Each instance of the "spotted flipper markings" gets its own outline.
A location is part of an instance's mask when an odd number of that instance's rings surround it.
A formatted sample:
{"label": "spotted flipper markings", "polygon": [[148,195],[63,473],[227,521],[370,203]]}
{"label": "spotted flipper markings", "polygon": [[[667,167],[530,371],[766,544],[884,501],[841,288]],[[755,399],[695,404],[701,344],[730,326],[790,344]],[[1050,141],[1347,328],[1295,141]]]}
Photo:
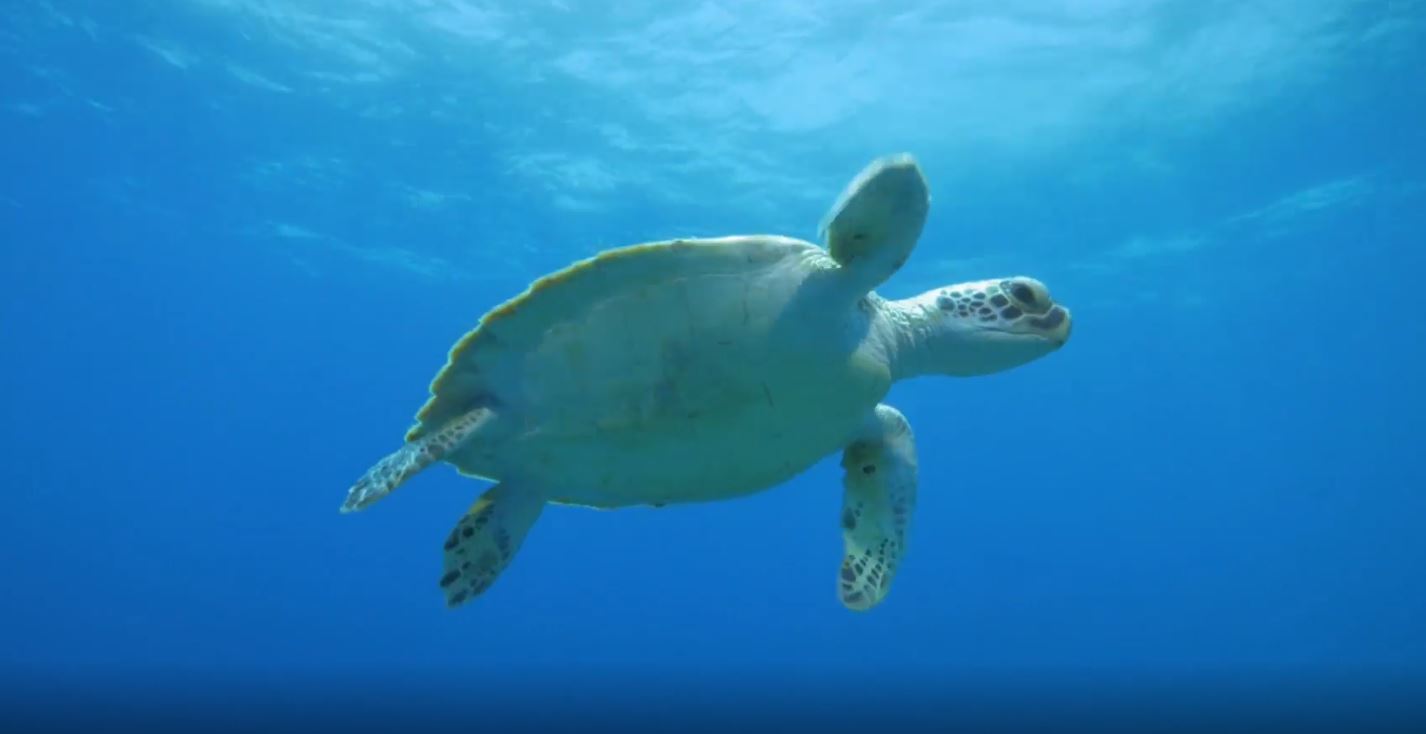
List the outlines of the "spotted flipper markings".
{"label": "spotted flipper markings", "polygon": [[362,510],[384,497],[415,475],[439,460],[468,438],[488,412],[484,409],[475,409],[457,417],[439,429],[404,445],[375,464],[350,488],[340,511],[344,513]]}
{"label": "spotted flipper markings", "polygon": [[841,521],[844,544],[844,554],[839,573],[839,597],[844,606],[855,611],[867,611],[882,601],[889,593],[893,579],[906,550],[911,515],[915,505],[917,486],[917,463],[913,438],[909,425],[901,414],[888,406],[877,407],[875,429],[871,435],[849,445],[843,452],[844,492]]}
{"label": "spotted flipper markings", "polygon": [[448,607],[455,608],[473,599],[486,591],[509,565],[544,506],[544,499],[535,492],[503,482],[484,493],[458,522],[444,543],[443,575],[438,579]]}

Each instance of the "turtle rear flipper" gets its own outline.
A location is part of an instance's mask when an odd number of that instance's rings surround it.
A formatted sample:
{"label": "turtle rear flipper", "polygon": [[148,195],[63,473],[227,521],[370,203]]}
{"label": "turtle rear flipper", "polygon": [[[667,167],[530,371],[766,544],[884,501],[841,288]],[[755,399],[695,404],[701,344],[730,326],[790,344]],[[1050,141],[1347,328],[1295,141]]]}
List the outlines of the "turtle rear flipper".
{"label": "turtle rear flipper", "polygon": [[476,597],[488,589],[509,564],[545,505],[544,497],[532,490],[507,482],[502,482],[481,495],[458,522],[444,543],[444,572],[439,584],[445,594],[447,606],[454,608]]}
{"label": "turtle rear flipper", "polygon": [[340,510],[345,513],[364,509],[384,497],[413,476],[441,459],[466,440],[491,412],[483,408],[478,408],[461,415],[445,424],[440,430],[428,433],[407,443],[375,464],[351,487]]}

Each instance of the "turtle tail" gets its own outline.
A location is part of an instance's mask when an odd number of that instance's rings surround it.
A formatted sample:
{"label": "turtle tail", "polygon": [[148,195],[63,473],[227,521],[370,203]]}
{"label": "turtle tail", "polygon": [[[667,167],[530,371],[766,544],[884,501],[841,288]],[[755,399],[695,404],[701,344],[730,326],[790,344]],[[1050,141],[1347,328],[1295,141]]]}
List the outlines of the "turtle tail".
{"label": "turtle tail", "polygon": [[439,429],[407,443],[372,466],[349,490],[341,509],[345,513],[362,510],[384,497],[415,475],[440,460],[468,438],[489,412],[484,409],[476,409],[461,415],[450,421]]}

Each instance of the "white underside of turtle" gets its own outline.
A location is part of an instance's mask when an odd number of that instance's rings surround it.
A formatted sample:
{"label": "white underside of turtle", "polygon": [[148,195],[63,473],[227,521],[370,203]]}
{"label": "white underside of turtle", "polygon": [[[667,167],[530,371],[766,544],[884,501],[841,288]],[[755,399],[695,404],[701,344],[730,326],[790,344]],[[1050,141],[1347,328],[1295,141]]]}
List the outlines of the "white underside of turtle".
{"label": "white underside of turtle", "polygon": [[849,609],[868,610],[885,598],[905,553],[917,487],[917,453],[911,428],[899,411],[881,402],[895,381],[926,375],[975,376],[1006,370],[1054,352],[1068,340],[1071,318],[1038,280],[1011,276],[946,286],[898,302],[881,298],[871,290],[902,267],[919,238],[931,205],[927,183],[915,159],[905,154],[876,159],[852,180],[822,223],[826,248],[795,238],[770,234],[674,240],[611,249],[537,280],[528,290],[491,311],[453,347],[402,447],[379,462],[349,490],[343,511],[362,510],[432,464],[446,461],[463,474],[497,483],[478,498],[446,539],[441,584],[448,606],[460,606],[486,591],[509,565],[546,504],[607,508],[726,500],[776,487],[831,454],[842,452],[843,558],[837,581],[840,601]]}

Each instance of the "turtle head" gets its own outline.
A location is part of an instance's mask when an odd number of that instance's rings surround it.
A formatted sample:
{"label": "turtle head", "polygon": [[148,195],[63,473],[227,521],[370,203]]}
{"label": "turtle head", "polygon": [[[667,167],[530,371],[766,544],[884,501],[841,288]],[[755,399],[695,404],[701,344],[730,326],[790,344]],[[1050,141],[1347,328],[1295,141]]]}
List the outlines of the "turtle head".
{"label": "turtle head", "polygon": [[1046,286],[1035,278],[1016,276],[965,283],[934,289],[902,303],[907,307],[914,343],[904,356],[909,357],[908,374],[937,374],[957,376],[985,375],[1017,367],[1056,351],[1068,341],[1073,321],[1069,310],[1052,299]]}

